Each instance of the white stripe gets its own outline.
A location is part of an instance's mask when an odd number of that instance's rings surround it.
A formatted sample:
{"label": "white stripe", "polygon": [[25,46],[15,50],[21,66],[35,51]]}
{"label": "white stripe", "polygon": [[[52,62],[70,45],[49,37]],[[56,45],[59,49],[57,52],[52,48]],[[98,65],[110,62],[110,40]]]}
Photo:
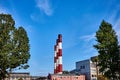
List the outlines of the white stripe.
{"label": "white stripe", "polygon": [[58,74],[62,74],[62,72],[58,72]]}
{"label": "white stripe", "polygon": [[56,69],[56,63],[54,63],[54,69]]}
{"label": "white stripe", "polygon": [[57,55],[56,50],[54,53],[54,57],[58,56]]}
{"label": "white stripe", "polygon": [[62,42],[59,42],[58,45],[59,47],[57,48],[62,49]]}
{"label": "white stripe", "polygon": [[59,59],[58,64],[62,64],[62,56],[59,56],[58,59]]}

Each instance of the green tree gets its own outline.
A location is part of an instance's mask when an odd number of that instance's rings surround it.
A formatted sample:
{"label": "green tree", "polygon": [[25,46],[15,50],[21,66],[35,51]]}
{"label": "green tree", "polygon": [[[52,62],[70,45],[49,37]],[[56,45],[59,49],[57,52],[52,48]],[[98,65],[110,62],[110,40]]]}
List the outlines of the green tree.
{"label": "green tree", "polygon": [[103,20],[100,26],[98,31],[96,32],[97,44],[93,46],[98,50],[99,55],[98,56],[98,62],[99,60],[98,65],[100,69],[98,70],[103,73],[104,76],[111,80],[119,80],[120,78],[120,52],[119,48],[120,48],[117,37],[116,32],[112,29],[112,25],[107,22]]}
{"label": "green tree", "polygon": [[12,72],[12,70],[20,69],[22,68],[27,69],[29,67],[28,62],[28,61],[30,57],[30,53],[29,50],[30,50],[29,46],[30,48],[29,43],[29,39],[25,30],[23,27],[16,28],[15,26],[15,22],[12,18],[11,15],[7,14],[0,14],[0,80],[5,79],[6,76],[10,76],[7,74]]}
{"label": "green tree", "polygon": [[65,71],[64,69],[63,74],[70,74],[70,72],[66,70]]}
{"label": "green tree", "polygon": [[97,80],[108,80],[105,76],[101,75],[98,75],[98,76]]}

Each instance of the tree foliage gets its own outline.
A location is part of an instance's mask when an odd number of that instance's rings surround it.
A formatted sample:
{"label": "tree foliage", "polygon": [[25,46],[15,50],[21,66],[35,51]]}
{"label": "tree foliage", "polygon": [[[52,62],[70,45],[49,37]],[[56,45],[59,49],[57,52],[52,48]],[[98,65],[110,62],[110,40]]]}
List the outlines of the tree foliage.
{"label": "tree foliage", "polygon": [[98,75],[97,80],[108,80],[106,77],[102,75]]}
{"label": "tree foliage", "polygon": [[112,25],[107,22],[103,20],[100,26],[98,31],[96,32],[97,44],[93,46],[98,50],[99,55],[98,56],[98,62],[99,60],[98,66],[100,67],[99,71],[103,73],[104,75],[105,76],[109,78],[111,80],[116,80],[120,79],[120,51],[119,47],[120,48],[117,37],[116,32],[112,29]]}
{"label": "tree foliage", "polygon": [[66,70],[62,72],[64,73],[62,74],[70,74],[70,72]]}
{"label": "tree foliage", "polygon": [[29,46],[30,48],[29,43],[29,39],[25,30],[23,27],[16,28],[15,26],[15,22],[12,18],[11,15],[7,14],[0,14],[0,79],[4,79],[8,73],[12,71],[12,70],[19,69],[23,68],[26,69],[30,66],[27,64],[30,57],[29,50],[30,49]]}

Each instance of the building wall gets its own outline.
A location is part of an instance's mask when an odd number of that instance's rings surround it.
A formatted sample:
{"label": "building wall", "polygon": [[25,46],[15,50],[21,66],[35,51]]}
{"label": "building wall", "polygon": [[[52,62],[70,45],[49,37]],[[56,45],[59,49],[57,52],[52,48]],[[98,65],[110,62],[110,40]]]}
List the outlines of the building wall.
{"label": "building wall", "polygon": [[76,68],[79,74],[83,74],[86,75],[86,79],[89,80],[90,80],[90,63],[89,59],[87,60],[85,60],[76,62]]}
{"label": "building wall", "polygon": [[90,59],[90,68],[91,80],[97,80],[97,73],[96,66]]}
{"label": "building wall", "polygon": [[86,79],[89,80],[97,80],[96,71],[96,65],[89,59],[85,60],[76,62],[76,70],[79,74],[83,74],[86,75]]}
{"label": "building wall", "polygon": [[45,76],[32,76],[31,80],[47,80],[47,77]]}
{"label": "building wall", "polygon": [[[30,77],[29,73],[11,73],[10,76],[10,80],[19,80],[21,78],[24,80],[31,80],[31,75]],[[4,79],[7,80],[9,80],[9,78]]]}
{"label": "building wall", "polygon": [[76,75],[68,75],[70,74],[66,75],[62,74],[64,75],[51,75],[51,80],[85,80],[85,76],[83,75],[78,76]]}

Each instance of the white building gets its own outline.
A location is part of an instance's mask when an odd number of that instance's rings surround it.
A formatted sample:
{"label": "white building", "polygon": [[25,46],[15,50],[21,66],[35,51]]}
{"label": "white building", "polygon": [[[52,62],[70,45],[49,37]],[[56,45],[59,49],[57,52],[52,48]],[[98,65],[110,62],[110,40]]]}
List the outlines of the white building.
{"label": "white building", "polygon": [[70,72],[72,72],[73,73],[85,75],[87,80],[97,80],[97,78],[96,65],[90,60],[92,59],[89,59],[85,60],[76,62],[76,69]]}
{"label": "white building", "polygon": [[5,80],[20,80],[18,79],[27,80],[31,80],[31,77],[29,73],[11,73],[10,76],[10,78],[6,78]]}

